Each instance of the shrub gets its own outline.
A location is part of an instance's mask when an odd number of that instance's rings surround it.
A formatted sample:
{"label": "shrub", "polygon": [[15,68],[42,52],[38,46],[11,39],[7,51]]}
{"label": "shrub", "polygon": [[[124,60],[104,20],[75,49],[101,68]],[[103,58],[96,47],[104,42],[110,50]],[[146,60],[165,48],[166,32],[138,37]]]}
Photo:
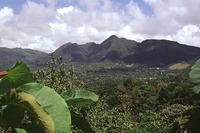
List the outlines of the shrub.
{"label": "shrub", "polygon": [[124,113],[123,109],[122,109],[119,107],[110,108],[107,103],[103,100],[100,100],[95,107],[90,108],[90,110],[88,113],[87,118],[95,132],[100,133],[131,133],[134,131],[134,127],[135,125],[133,121],[132,122],[132,118],[131,114],[128,114]]}
{"label": "shrub", "polygon": [[153,123],[153,124],[158,131],[161,132],[168,132],[172,129],[173,125],[176,121],[176,119],[182,116],[184,112],[192,108],[192,106],[186,106],[179,104],[175,104],[171,105],[163,109],[157,114],[156,113],[155,120]]}
{"label": "shrub", "polygon": [[83,87],[83,82],[79,80],[77,75],[75,71],[75,69],[73,65],[69,63],[63,62],[63,57],[55,58],[52,53],[51,56],[51,60],[48,64],[48,67],[45,69],[40,69],[36,71],[33,75],[35,82],[41,83],[45,85],[53,88],[59,93],[60,93],[65,90],[70,89],[78,89]]}

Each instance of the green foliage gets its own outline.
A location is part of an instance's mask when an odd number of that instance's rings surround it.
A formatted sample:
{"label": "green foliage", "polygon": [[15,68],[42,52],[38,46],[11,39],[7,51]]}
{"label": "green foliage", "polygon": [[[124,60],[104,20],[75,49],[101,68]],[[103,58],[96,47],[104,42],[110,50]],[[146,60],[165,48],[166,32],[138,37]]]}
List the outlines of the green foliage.
{"label": "green foliage", "polygon": [[[20,103],[32,113],[36,116],[40,123],[42,123],[42,124],[45,129],[52,128],[52,126],[55,133],[69,132],[71,124],[71,119],[69,110],[67,105],[64,100],[65,99],[62,99],[60,95],[57,94],[54,90],[50,88],[37,83],[27,83],[29,84],[25,84],[17,88],[16,90],[19,91],[19,97]],[[37,107],[39,106],[43,107],[41,108]],[[27,94],[31,94],[32,95],[27,95]],[[51,98],[48,97],[51,96]],[[55,126],[55,130],[54,128]]]}
{"label": "green foliage", "polygon": [[[5,104],[5,108],[2,111],[2,116],[4,125],[6,129],[5,132],[10,126],[12,131],[14,128],[19,127],[22,122],[25,115],[25,110],[26,110],[35,117],[39,121],[40,125],[44,130],[44,131],[49,133],[60,132],[70,132],[71,119],[69,111],[65,102],[59,95],[50,88],[34,83],[24,84],[31,81],[32,81],[32,74],[26,64],[18,62],[10,69],[8,69],[8,73],[2,78],[0,83],[2,92],[8,92],[1,96],[5,98],[5,103],[1,103],[1,107]],[[47,98],[51,94],[52,99]],[[62,124],[59,122],[62,121]],[[59,111],[55,110],[59,109]]]}
{"label": "green foliage", "polygon": [[[133,126],[133,130],[130,129],[130,132],[141,133],[141,132],[148,133],[153,133],[165,131],[170,132],[174,124],[179,117],[182,116],[187,109],[184,110],[184,106],[186,108],[192,106],[196,106],[199,102],[199,98],[197,98],[191,89],[192,85],[187,78],[184,77],[188,75],[188,72],[181,76],[178,72],[168,77],[166,73],[166,77],[153,79],[148,78],[150,75],[146,74],[147,78],[130,77],[119,80],[116,80],[115,77],[111,78],[108,72],[108,77],[103,73],[97,74],[93,77],[99,78],[99,82],[102,82],[102,85],[98,84],[98,86],[94,88],[93,92],[94,91],[102,97],[104,97],[104,102],[100,105],[94,106],[95,111],[92,109],[89,111],[97,112],[102,115],[98,117],[94,114],[87,113],[87,118],[90,122],[92,126],[96,132],[107,132],[103,130],[109,130],[109,125],[107,121],[107,114],[113,119],[122,118],[122,114],[126,117],[122,120],[131,122]],[[174,111],[176,115],[171,116],[170,117],[171,113],[164,113],[163,110],[168,110],[166,109]],[[112,114],[107,112],[115,108],[122,110]],[[111,132],[119,132],[118,128],[113,128]],[[97,85],[95,81],[91,80],[91,84]],[[116,125],[121,124],[121,121],[116,121]],[[128,132],[128,130],[122,130],[122,132]],[[149,74],[151,71],[146,70]],[[161,123],[161,125],[158,124]]]}
{"label": "green foliage", "polygon": [[157,114],[157,112],[154,112],[150,110],[148,110],[142,113],[139,113],[140,122],[136,125],[135,130],[136,133],[142,133],[140,132],[144,133],[142,132],[147,133],[159,133],[159,130],[155,128],[154,124],[155,118]]}
{"label": "green foliage", "polygon": [[15,129],[16,133],[27,133],[26,130],[17,128]]}
{"label": "green foliage", "polygon": [[[175,125],[174,123],[173,131],[179,133],[187,132],[190,133],[194,133],[200,130],[199,126],[200,118],[200,112],[199,103],[198,106],[195,107],[191,109],[186,112],[185,113],[182,117],[180,117],[177,119]],[[193,91],[197,94],[199,94],[200,90],[200,58],[192,67],[190,72],[189,75],[190,80],[195,86],[193,87]],[[199,98],[199,95],[198,96]]]}
{"label": "green foliage", "polygon": [[154,120],[153,124],[157,130],[157,131],[162,132],[168,132],[172,129],[173,125],[176,121],[176,119],[182,116],[183,116],[184,112],[192,108],[191,106],[186,106],[179,104],[175,104],[171,105],[163,109],[158,113],[157,113],[155,117],[155,122]]}
{"label": "green foliage", "polygon": [[190,81],[195,84],[194,89],[193,87],[194,92],[198,94],[200,91],[200,58],[192,67],[190,73],[189,72]]}
{"label": "green foliage", "polygon": [[92,107],[87,114],[87,118],[95,132],[100,133],[113,133],[117,132],[130,133],[134,131],[134,122],[132,122],[132,118],[131,114],[128,114],[124,113],[123,109],[119,107],[110,108],[105,102],[105,101],[102,100],[98,102],[96,106]]}
{"label": "green foliage", "polygon": [[13,65],[14,66],[7,70],[8,74],[3,77],[0,81],[0,94],[6,93],[4,92],[11,90],[9,89],[15,88],[19,86],[25,84],[23,83],[31,82],[33,81],[32,77],[32,73],[28,67],[27,66],[27,65],[21,62],[17,62],[17,63]]}
{"label": "green foliage", "polygon": [[[52,53],[51,56],[51,60],[48,64],[48,67],[45,69],[41,69],[35,72],[33,75],[35,82],[41,83],[52,88],[53,88],[60,94],[62,91],[70,89],[78,89],[82,88],[83,84],[83,82],[79,80],[76,74],[74,66],[72,64],[63,62],[63,57],[55,58]],[[70,69],[67,69],[68,68]]]}
{"label": "green foliage", "polygon": [[200,120],[200,110],[199,112],[200,108],[198,107],[194,107],[186,111],[183,115],[184,116],[182,116],[177,119],[176,118],[176,123],[174,123],[174,125],[171,131],[171,133],[175,132],[178,133],[186,133],[184,132],[191,133],[195,133],[200,130],[199,122]]}
{"label": "green foliage", "polygon": [[[54,58],[52,54],[52,59],[48,66],[48,68],[39,70],[34,73],[34,80],[39,83],[49,86],[55,90],[48,88],[46,92],[35,89],[26,87],[19,91],[19,90],[8,89],[5,93],[0,95],[0,112],[2,112],[13,105],[15,105],[21,99],[16,99],[16,96],[24,95],[35,99],[32,101],[37,101],[39,106],[43,108],[47,112],[46,104],[42,104],[38,101],[49,101],[47,100],[41,100],[43,96],[50,95],[53,97],[50,93],[46,94],[50,90],[55,93],[55,91],[59,93],[68,105],[77,106],[73,107],[70,106],[72,129],[73,133],[91,132],[112,133],[118,132],[129,133],[150,133],[171,132],[173,133],[177,131],[180,133],[193,127],[198,127],[197,121],[199,120],[199,114],[189,110],[191,110],[199,105],[200,99],[192,90],[193,85],[189,81],[187,77],[188,73],[178,74],[183,72],[181,71],[170,75],[166,75],[171,72],[162,70],[141,68],[141,72],[137,70],[132,73],[129,71],[118,74],[116,70],[112,70],[112,73],[107,73],[108,69],[102,69],[106,72],[97,72],[95,67],[95,73],[86,71],[78,76],[72,64],[63,63],[62,58]],[[31,112],[30,109],[31,105],[38,105],[35,103],[30,105],[29,100],[25,100],[20,104],[16,106],[25,109],[25,114],[23,118],[18,118],[20,125],[12,125],[21,129],[25,129],[28,133],[43,132],[42,126],[36,116],[36,113]],[[2,113],[0,113],[0,126],[4,128],[7,123],[3,117]],[[196,72],[190,73],[190,77],[195,78],[195,84],[198,78],[197,68],[193,69]],[[88,90],[95,92],[100,95],[100,99],[104,99],[88,107],[88,103],[92,103],[98,101],[98,96]],[[10,131],[15,130],[6,126],[5,130]],[[88,82],[84,85],[80,80],[80,78]],[[34,94],[38,92],[42,93],[41,97]],[[47,113],[50,117],[53,113]],[[40,84],[33,83],[37,86]],[[84,88],[85,89],[77,90],[80,88]],[[41,87],[33,87],[37,89]],[[193,74],[197,76],[192,77]],[[27,88],[29,91],[25,92]]]}
{"label": "green foliage", "polygon": [[88,104],[92,103],[97,102],[99,97],[96,94],[86,90],[82,89],[78,90],[68,90],[64,91],[60,94],[62,98],[63,97],[68,105],[86,104]]}
{"label": "green foliage", "polygon": [[[21,133],[26,131],[30,133],[38,132],[53,133],[69,133],[71,129],[71,117],[70,112],[66,103],[64,99],[53,89],[38,83],[27,83],[32,81],[32,74],[26,64],[19,62],[17,62],[13,67],[6,72],[0,73],[0,75],[2,78],[0,82],[0,88],[1,92],[0,99],[0,125],[2,132],[11,132],[13,131]],[[65,99],[74,105],[75,103],[79,104],[79,102],[84,103],[80,99],[87,103],[89,101],[95,102],[98,100],[98,96],[91,92],[84,90],[67,90],[62,96],[69,96]],[[79,115],[74,115],[72,116],[77,119],[74,121],[80,120],[84,120],[84,118],[80,119]],[[85,119],[85,122],[82,127],[85,125],[89,128],[90,126]],[[94,131],[91,128],[88,130],[86,126],[83,131]],[[70,93],[66,92],[69,91]],[[74,95],[67,95],[72,94]],[[51,96],[51,98],[48,97]]]}
{"label": "green foliage", "polygon": [[159,90],[159,94],[158,98],[160,106],[167,104],[173,104],[177,103],[184,104],[193,104],[193,103],[195,99],[191,99],[191,97],[195,97],[195,94],[191,91],[192,84],[187,81],[183,83],[175,82],[173,81],[172,83],[171,81],[167,83],[158,83],[157,87]]}
{"label": "green foliage", "polygon": [[[34,74],[34,78],[36,82],[42,83],[49,86],[53,88],[65,99],[66,103],[70,105],[71,106],[75,106],[73,105],[79,106],[80,109],[82,105],[88,104],[86,105],[96,102],[98,99],[98,95],[84,89],[79,89],[83,87],[83,82],[78,79],[73,65],[63,62],[63,61],[62,57],[56,58],[51,53],[51,60],[46,69],[42,69],[35,72]],[[85,118],[80,113],[76,113],[73,111],[73,107],[71,107],[70,106],[72,115],[71,114],[72,119],[72,123],[73,131],[76,132],[81,131],[78,129],[80,129],[85,132],[91,132],[93,131],[90,126],[90,125]],[[80,121],[81,119],[82,123],[80,125]],[[66,68],[69,67],[69,69]],[[73,130],[76,129],[75,131]]]}
{"label": "green foliage", "polygon": [[[77,129],[74,129],[74,133],[75,131],[76,133],[79,132],[83,133],[81,132],[88,133],[95,133],[93,129],[91,128],[90,124],[87,119],[83,116],[82,116],[79,114],[73,111],[71,111],[72,123],[76,128],[77,126]],[[80,129],[82,130],[79,130]]]}

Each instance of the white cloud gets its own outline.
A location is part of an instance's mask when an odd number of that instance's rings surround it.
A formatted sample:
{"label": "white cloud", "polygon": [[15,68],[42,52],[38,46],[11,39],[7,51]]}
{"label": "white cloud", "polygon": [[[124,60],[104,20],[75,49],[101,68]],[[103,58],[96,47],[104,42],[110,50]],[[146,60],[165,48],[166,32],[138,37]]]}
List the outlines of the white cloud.
{"label": "white cloud", "polygon": [[22,9],[19,15],[16,15],[15,22],[17,23],[15,23],[18,28],[27,29],[36,29],[41,31],[45,26],[48,21],[54,16],[54,13],[55,11],[46,7],[42,4],[38,4],[34,2],[30,1],[27,1],[27,3],[23,5]]}
{"label": "white cloud", "polygon": [[[93,41],[99,43],[108,37],[113,34],[130,39],[133,39],[137,41],[141,41],[147,38],[168,39],[173,40],[192,45],[199,46],[200,39],[200,17],[198,17],[200,4],[200,0],[192,0],[188,1],[178,0],[144,0],[144,2],[150,6],[154,13],[151,17],[144,14],[144,10],[139,7],[135,0],[131,0],[127,4],[122,6],[122,3],[111,0],[76,0],[78,5],[59,6],[57,9],[56,6],[57,0],[46,0],[47,5],[27,0],[18,14],[14,14],[13,9],[6,7],[0,9],[0,29],[1,27],[0,35],[1,37],[0,42],[0,46],[32,48],[44,51],[49,52],[54,50],[63,44],[69,42],[75,42],[81,44]],[[69,2],[75,2],[71,0],[68,0]]]}
{"label": "white cloud", "polygon": [[0,12],[0,24],[3,24],[7,22],[12,19],[13,15],[14,17],[13,10],[11,8],[5,7],[1,9]]}
{"label": "white cloud", "polygon": [[172,36],[172,39],[175,40],[179,41],[180,43],[184,43],[195,46],[199,46],[200,48],[200,43],[199,45],[200,39],[200,28],[198,26],[194,25],[185,25],[187,26],[183,26],[183,28],[179,30],[178,30],[176,35]]}
{"label": "white cloud", "polygon": [[149,4],[155,4],[162,1],[163,0],[145,0],[143,1]]}
{"label": "white cloud", "polygon": [[73,12],[74,8],[73,6],[68,6],[70,7],[66,7],[57,9],[57,13],[61,15],[66,15],[71,12]]}
{"label": "white cloud", "polygon": [[[7,12],[7,16],[6,19],[0,19],[0,21],[4,20],[8,21],[9,19],[9,23],[4,23],[0,25],[1,30],[0,32],[1,38],[0,42],[0,46],[8,47],[13,48],[11,47],[16,47],[31,48],[43,51],[45,51],[49,52],[56,48],[53,45],[52,47],[53,43],[51,38],[52,34],[48,31],[50,31],[50,27],[48,26],[48,22],[51,17],[54,13],[55,12],[51,9],[46,7],[42,4],[38,4],[34,2],[30,1],[28,1],[23,5],[22,9],[19,14],[14,15],[12,9],[6,8],[1,9],[1,12],[3,9],[4,13],[4,17]],[[41,39],[35,40],[35,36],[40,36],[43,38]]]}
{"label": "white cloud", "polygon": [[140,20],[142,20],[146,17],[143,13],[142,9],[139,8],[137,4],[138,3],[133,2],[135,1],[130,1],[129,5],[128,3],[126,7],[127,13],[127,14],[137,21]]}

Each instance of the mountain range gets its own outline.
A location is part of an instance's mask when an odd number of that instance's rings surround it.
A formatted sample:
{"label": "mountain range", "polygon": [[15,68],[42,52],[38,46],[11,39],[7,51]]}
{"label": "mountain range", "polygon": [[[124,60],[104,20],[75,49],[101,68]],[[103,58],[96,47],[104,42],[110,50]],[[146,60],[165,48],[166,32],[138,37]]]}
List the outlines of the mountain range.
{"label": "mountain range", "polygon": [[[44,52],[39,51],[30,49],[14,48],[13,49],[2,47],[0,47],[0,69],[5,69],[11,66],[17,61],[22,61],[28,63],[26,64],[32,65],[35,60],[38,60],[40,58],[45,58],[48,54]],[[35,67],[35,65],[31,66],[34,67]]]}
{"label": "mountain range", "polygon": [[[125,38],[120,38],[114,35],[112,35],[101,43],[102,44],[97,44],[93,42],[87,43],[83,45],[80,45],[76,43],[67,43],[63,45],[57,49],[53,52],[56,57],[62,56],[65,61],[80,62],[101,62],[105,61],[118,62],[122,62],[130,64],[134,63],[143,64],[150,66],[163,67],[177,62],[188,61],[200,57],[200,48],[192,46],[181,44],[177,42],[173,41],[165,40],[159,40],[153,39],[145,40],[142,42],[137,42],[133,40],[129,40]],[[50,59],[48,53],[41,52],[36,50],[16,48],[12,49],[6,48],[0,48],[0,68],[9,66],[18,60],[24,61],[33,67],[38,66],[45,66]]]}

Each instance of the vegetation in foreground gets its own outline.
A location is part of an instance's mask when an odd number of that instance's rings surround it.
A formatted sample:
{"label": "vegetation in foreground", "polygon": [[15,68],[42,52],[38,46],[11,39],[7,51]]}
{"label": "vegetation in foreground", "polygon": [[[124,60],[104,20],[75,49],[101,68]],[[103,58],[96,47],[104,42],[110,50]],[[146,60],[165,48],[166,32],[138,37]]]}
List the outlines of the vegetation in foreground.
{"label": "vegetation in foreground", "polygon": [[[73,65],[68,65],[63,62],[61,58],[52,58],[52,60],[49,64],[48,68],[36,71],[33,75],[35,84],[41,83],[54,89],[56,93],[60,95],[66,102],[66,94],[62,92],[68,91],[68,105],[75,105],[72,103],[76,103],[76,106],[69,106],[72,118],[72,127],[71,131],[75,133],[89,132],[104,133],[162,133],[181,133],[186,132],[191,133],[195,133],[200,130],[198,125],[200,118],[199,109],[200,99],[199,94],[200,72],[200,60],[193,66],[191,72],[187,69],[176,71],[170,71],[162,69],[148,69],[142,68],[144,73],[136,71],[131,72],[131,71],[124,72],[115,70],[114,72],[106,69],[106,73],[98,73],[96,70],[92,72],[77,73]],[[99,95],[99,100],[91,97],[85,99],[91,94],[86,94],[81,100],[72,98],[81,98],[75,96],[73,92],[76,91],[76,94],[80,94],[77,89],[84,88],[90,93],[94,92]],[[33,120],[35,124],[39,124],[38,120],[32,119],[31,112],[27,112],[23,115],[23,119],[22,123],[26,123]],[[5,132],[14,129],[12,128],[8,129],[5,125],[2,129]],[[2,106],[2,99],[1,101],[1,115],[4,109],[5,111],[5,106]],[[23,92],[23,87],[17,87],[17,92],[19,90]],[[97,101],[97,104],[87,104],[93,101]],[[84,98],[86,101],[85,103],[80,103]],[[15,128],[16,132],[20,132],[18,128]],[[1,100],[4,95],[1,92]]]}
{"label": "vegetation in foreground", "polygon": [[[55,92],[59,90],[50,88],[44,85],[39,83],[33,82],[33,78],[32,73],[27,66],[27,65],[21,62],[17,62],[14,66],[9,69],[5,71],[0,72],[1,79],[0,80],[0,127],[1,132],[10,133],[10,132],[25,133],[25,132],[32,133],[38,132],[39,133],[45,132],[46,133],[71,133],[71,123],[72,123],[84,131],[94,132],[93,131],[86,120],[72,110],[71,114],[68,106],[72,106],[78,104],[86,104],[98,101],[98,96],[91,92],[87,91],[83,89],[70,89],[59,91],[61,93]],[[85,121],[84,125],[79,126],[77,122],[81,118],[83,122]]]}

